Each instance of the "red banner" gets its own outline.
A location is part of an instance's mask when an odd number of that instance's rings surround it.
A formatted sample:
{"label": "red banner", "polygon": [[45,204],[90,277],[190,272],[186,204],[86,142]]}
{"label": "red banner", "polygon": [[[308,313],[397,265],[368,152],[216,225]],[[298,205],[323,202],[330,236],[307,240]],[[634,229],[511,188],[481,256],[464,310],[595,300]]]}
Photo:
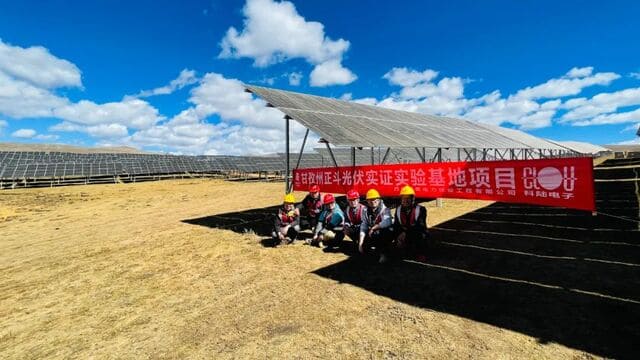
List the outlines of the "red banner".
{"label": "red banner", "polygon": [[293,171],[293,186],[295,190],[307,191],[312,184],[320,185],[322,192],[344,193],[353,188],[363,193],[372,188],[378,190],[382,196],[397,196],[402,186],[411,185],[416,192],[416,196],[422,198],[455,198],[492,200],[502,202],[521,203],[552,206],[595,211],[593,172],[592,158],[570,158],[527,160],[398,164],[331,168],[318,168],[298,169]]}

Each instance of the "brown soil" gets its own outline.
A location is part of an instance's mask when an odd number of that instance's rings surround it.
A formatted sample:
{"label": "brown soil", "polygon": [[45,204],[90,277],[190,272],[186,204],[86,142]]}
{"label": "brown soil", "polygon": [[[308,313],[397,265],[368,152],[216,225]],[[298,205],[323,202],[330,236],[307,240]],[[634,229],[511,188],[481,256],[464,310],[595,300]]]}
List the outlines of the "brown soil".
{"label": "brown soil", "polygon": [[[430,305],[424,296],[437,290],[443,300],[476,309],[487,304],[465,302],[459,292],[449,294],[444,287],[403,289],[409,291],[420,290],[420,294],[399,293],[393,280],[380,275],[388,271],[373,262],[360,262],[361,271],[371,268],[375,278],[388,283],[369,284],[366,276],[351,278],[335,269],[352,260],[344,253],[327,253],[301,243],[273,248],[262,246],[260,235],[191,224],[188,220],[277,205],[281,201],[282,183],[231,183],[218,180],[180,180],[121,185],[98,185],[0,191],[0,358],[436,358],[589,358],[593,356],[566,342],[543,339],[525,327],[509,326],[461,311]],[[429,222],[432,227],[491,203],[445,199],[443,209],[429,203]],[[434,262],[417,270],[425,284],[439,277],[439,273],[456,264]],[[389,277],[402,276],[421,264],[408,263],[388,270]],[[491,284],[472,276],[470,282],[486,284],[485,290],[491,292]],[[406,286],[416,286],[414,278]],[[532,320],[513,318],[513,322]],[[546,314],[531,314],[543,319]]]}

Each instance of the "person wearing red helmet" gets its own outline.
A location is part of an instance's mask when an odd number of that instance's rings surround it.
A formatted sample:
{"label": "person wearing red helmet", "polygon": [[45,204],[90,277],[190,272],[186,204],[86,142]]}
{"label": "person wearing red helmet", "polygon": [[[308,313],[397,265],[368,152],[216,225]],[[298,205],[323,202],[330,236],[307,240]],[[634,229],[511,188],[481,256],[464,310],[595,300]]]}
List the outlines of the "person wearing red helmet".
{"label": "person wearing red helmet", "polygon": [[395,238],[395,245],[405,257],[413,257],[419,261],[426,261],[426,244],[428,233],[426,221],[427,219],[427,209],[421,205],[415,203],[415,191],[411,186],[407,185],[401,189],[400,194],[401,203],[396,209],[394,219],[394,227],[396,231]]}
{"label": "person wearing red helmet", "polygon": [[345,218],[343,213],[339,206],[336,204],[334,196],[331,194],[326,194],[323,199],[324,207],[323,211],[320,213],[317,224],[314,230],[314,235],[309,244],[321,246],[325,245],[329,248],[337,247],[340,246],[344,238],[344,226]]}
{"label": "person wearing red helmet", "polygon": [[361,224],[366,217],[365,211],[367,207],[360,203],[360,196],[357,190],[353,189],[347,192],[348,205],[345,211],[345,224],[344,228],[345,236],[347,236],[357,244],[359,240]]}
{"label": "person wearing red helmet", "polygon": [[299,206],[300,216],[301,214],[300,223],[296,228],[297,232],[306,229],[314,229],[317,223],[319,215],[322,209],[323,203],[321,197],[319,185],[314,184],[309,189],[309,193],[302,201]]}

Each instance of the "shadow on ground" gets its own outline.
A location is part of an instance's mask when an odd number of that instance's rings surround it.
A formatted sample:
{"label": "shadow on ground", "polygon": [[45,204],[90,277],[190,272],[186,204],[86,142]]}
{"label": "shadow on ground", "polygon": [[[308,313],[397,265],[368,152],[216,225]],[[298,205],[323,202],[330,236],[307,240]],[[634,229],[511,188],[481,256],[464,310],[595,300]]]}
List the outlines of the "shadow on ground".
{"label": "shadow on ground", "polygon": [[194,225],[206,226],[206,227],[230,230],[239,233],[253,232],[260,237],[270,237],[271,232],[273,231],[274,217],[278,210],[279,206],[274,206],[265,208],[251,209],[232,213],[228,213],[217,215],[213,215],[199,218],[183,220],[182,222]]}
{"label": "shadow on ground", "polygon": [[[596,182],[597,217],[585,212],[525,205],[494,204],[431,228],[431,237],[441,245],[430,253],[426,264],[407,261],[381,267],[357,255],[343,261],[315,271],[316,275],[361,287],[373,293],[415,306],[456,315],[536,337],[542,343],[553,342],[601,356],[616,358],[637,358],[640,338],[640,249],[639,208],[640,182],[636,173],[626,171],[623,178],[636,181]],[[194,224],[228,229],[241,232],[248,227],[263,237],[270,232],[270,216],[278,208],[272,207],[184,221]],[[594,172],[606,175],[601,178],[612,179],[605,169]],[[608,161],[600,167],[617,166],[615,162]]]}

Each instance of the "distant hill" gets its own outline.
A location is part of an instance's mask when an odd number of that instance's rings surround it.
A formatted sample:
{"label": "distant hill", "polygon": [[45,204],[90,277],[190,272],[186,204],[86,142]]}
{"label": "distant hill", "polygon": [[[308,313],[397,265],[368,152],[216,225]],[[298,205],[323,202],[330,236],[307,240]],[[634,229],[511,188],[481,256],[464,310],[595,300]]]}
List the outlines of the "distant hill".
{"label": "distant hill", "polygon": [[132,147],[123,146],[111,147],[83,147],[60,144],[37,144],[15,143],[4,143],[0,142],[0,151],[28,151],[51,152],[87,153],[126,153],[143,154],[148,153]]}

